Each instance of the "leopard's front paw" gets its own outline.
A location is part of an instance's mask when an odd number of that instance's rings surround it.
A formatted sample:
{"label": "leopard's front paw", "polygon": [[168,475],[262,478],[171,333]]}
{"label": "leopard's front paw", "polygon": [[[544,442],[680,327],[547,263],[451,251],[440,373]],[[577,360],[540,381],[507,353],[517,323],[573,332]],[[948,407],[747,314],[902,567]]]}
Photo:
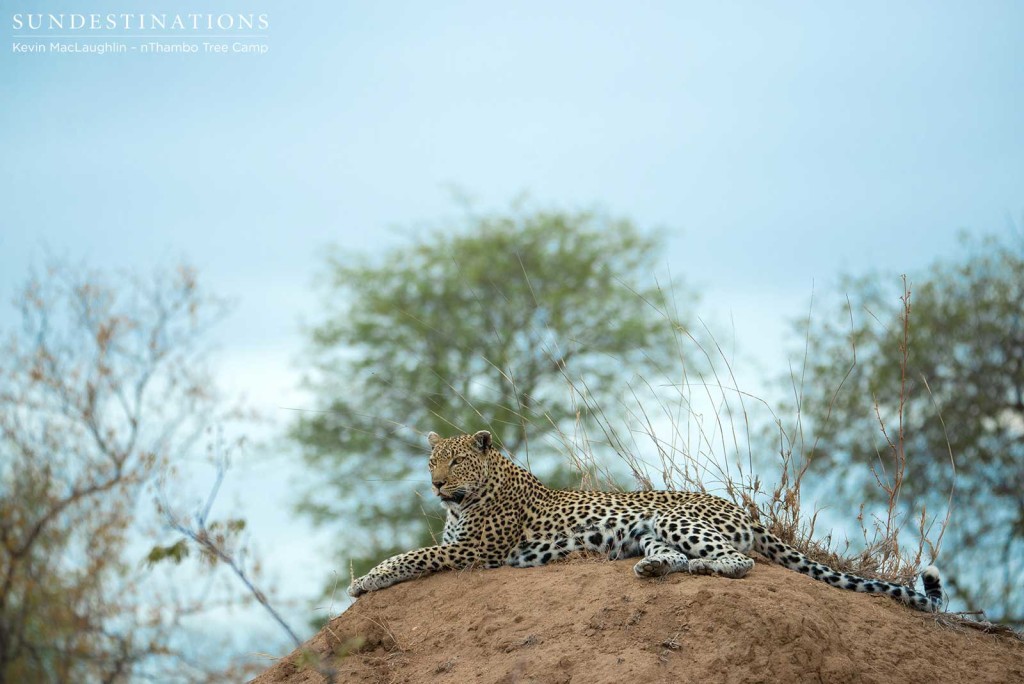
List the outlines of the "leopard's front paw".
{"label": "leopard's front paw", "polygon": [[354,580],[347,590],[348,593],[351,597],[356,598],[368,592],[362,586],[359,580]]}
{"label": "leopard's front paw", "polygon": [[363,576],[354,580],[348,589],[348,594],[353,597],[358,597],[362,595],[388,586],[388,583],[382,581],[380,577],[375,575],[371,573]]}

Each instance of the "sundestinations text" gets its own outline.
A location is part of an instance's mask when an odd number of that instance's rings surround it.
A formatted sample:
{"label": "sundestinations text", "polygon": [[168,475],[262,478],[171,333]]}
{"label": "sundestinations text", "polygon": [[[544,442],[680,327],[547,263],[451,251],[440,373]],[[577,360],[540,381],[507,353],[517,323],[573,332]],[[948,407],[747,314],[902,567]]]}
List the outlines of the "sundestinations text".
{"label": "sundestinations text", "polygon": [[190,31],[209,30],[246,30],[265,31],[270,28],[269,14],[190,13],[176,14],[130,13],[71,13],[65,14],[17,13],[12,15],[12,28],[17,31],[22,30],[38,31],[43,30],[79,31],[132,30]]}

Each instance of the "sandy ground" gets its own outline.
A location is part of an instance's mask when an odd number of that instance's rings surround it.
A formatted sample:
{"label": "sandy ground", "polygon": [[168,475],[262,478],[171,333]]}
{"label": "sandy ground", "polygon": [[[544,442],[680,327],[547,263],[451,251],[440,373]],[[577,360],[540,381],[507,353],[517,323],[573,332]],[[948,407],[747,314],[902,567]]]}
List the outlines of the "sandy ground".
{"label": "sandy ground", "polygon": [[508,568],[442,573],[363,596],[303,647],[314,656],[292,653],[253,681],[259,684],[328,682],[304,663],[319,659],[336,669],[336,682],[474,682],[563,684],[570,682],[821,682],[832,684],[871,682],[1024,682],[1024,641],[941,624],[934,616],[910,610],[890,599],[839,590],[760,560],[743,580],[677,574],[657,580],[640,580],[632,574],[632,562],[583,560],[529,569]]}

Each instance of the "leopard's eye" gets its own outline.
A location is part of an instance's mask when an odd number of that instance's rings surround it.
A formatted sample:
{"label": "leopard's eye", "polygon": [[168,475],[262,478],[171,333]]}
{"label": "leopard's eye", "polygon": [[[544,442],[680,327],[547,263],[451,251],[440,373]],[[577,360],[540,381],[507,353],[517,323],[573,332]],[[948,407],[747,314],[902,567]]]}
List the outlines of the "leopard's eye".
{"label": "leopard's eye", "polygon": [[456,465],[461,461],[461,457],[457,457],[453,458],[450,464],[450,468]]}

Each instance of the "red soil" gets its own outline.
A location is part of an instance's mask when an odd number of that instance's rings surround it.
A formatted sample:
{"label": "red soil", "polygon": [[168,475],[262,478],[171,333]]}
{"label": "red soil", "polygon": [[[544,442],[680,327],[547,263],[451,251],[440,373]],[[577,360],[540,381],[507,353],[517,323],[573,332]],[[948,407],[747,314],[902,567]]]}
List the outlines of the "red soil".
{"label": "red soil", "polygon": [[1024,682],[1024,641],[986,634],[928,614],[913,611],[890,599],[839,590],[759,559],[749,576],[739,580],[677,574],[656,580],[641,580],[632,575],[632,561],[582,560],[528,569],[509,568],[442,573],[366,595],[304,645],[305,655],[296,650],[253,681],[260,684],[329,682],[306,663],[317,662],[334,669],[336,682],[535,682],[564,684],[570,682],[825,682],[832,684],[871,682]]}

